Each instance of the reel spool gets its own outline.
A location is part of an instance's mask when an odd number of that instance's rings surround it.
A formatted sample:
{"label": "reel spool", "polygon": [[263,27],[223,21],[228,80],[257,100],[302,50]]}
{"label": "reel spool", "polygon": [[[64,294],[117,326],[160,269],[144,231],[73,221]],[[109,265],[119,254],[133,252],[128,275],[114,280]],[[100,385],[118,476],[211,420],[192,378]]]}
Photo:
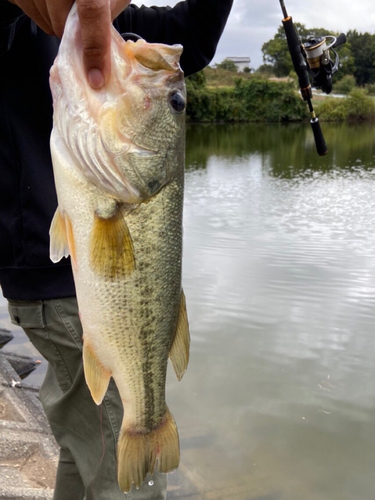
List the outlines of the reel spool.
{"label": "reel spool", "polygon": [[[340,45],[346,42],[346,36],[342,33],[337,38],[333,36],[327,35],[320,37],[310,37],[302,46],[313,80],[312,85],[315,88],[320,89],[328,95],[332,90],[332,76],[338,71],[339,65],[339,57],[337,53],[334,49]],[[332,60],[330,51],[332,51],[335,57],[333,62]],[[330,43],[327,45],[327,39],[330,39]]]}

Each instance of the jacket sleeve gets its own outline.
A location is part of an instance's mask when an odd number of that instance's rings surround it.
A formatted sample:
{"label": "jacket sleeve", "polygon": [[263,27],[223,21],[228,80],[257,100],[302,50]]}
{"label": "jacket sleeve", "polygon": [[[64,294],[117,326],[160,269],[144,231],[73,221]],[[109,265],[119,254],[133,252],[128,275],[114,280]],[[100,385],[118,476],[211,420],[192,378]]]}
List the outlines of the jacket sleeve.
{"label": "jacket sleeve", "polygon": [[10,49],[16,32],[18,28],[19,20],[23,17],[25,17],[21,9],[6,0],[0,0],[0,57],[6,52]]}
{"label": "jacket sleeve", "polygon": [[134,32],[151,43],[181,44],[185,48],[181,58],[181,66],[187,76],[199,71],[208,65],[213,58],[232,6],[234,0],[186,0],[178,3],[173,7],[138,7],[131,4],[116,20],[115,25],[120,32]]}

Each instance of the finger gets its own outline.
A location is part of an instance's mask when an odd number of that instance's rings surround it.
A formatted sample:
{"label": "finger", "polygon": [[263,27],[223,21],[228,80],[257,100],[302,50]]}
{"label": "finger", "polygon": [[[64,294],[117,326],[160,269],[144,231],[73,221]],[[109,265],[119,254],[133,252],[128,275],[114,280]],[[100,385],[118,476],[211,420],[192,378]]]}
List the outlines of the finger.
{"label": "finger", "polygon": [[103,86],[108,78],[110,70],[110,37],[111,17],[109,0],[77,0],[77,8],[80,21],[83,47],[83,59],[84,65],[89,82],[92,87],[97,89]]}
{"label": "finger", "polygon": [[48,13],[52,27],[57,36],[61,38],[63,34],[64,29],[67,17],[70,11],[73,4],[74,0],[68,0],[60,1],[54,0],[56,1],[48,1]]}
{"label": "finger", "polygon": [[23,12],[29,17],[45,32],[50,35],[55,35],[52,25],[51,25],[47,10],[44,3],[36,5],[36,3],[32,1],[28,0],[16,0],[15,4],[22,9]]}
{"label": "finger", "polygon": [[112,20],[113,20],[131,3],[131,0],[111,0],[111,16]]}

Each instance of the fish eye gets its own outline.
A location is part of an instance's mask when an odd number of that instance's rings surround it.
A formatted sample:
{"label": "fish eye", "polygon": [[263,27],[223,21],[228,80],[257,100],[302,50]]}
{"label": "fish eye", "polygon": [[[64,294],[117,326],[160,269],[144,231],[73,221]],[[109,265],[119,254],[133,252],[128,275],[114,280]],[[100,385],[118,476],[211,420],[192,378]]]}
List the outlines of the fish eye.
{"label": "fish eye", "polygon": [[186,104],[184,96],[178,91],[174,91],[169,97],[169,102],[173,110],[178,113],[182,113],[185,110]]}

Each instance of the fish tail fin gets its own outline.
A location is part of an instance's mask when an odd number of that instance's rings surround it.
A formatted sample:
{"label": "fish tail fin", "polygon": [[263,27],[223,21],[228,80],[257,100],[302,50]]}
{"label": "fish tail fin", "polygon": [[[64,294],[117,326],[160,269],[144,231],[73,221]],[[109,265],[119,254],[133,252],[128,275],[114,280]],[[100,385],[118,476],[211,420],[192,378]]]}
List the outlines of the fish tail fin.
{"label": "fish tail fin", "polygon": [[152,463],[152,472],[154,471],[156,463],[156,459],[158,459],[158,468],[159,472],[167,473],[177,468],[179,464],[180,457],[179,440],[177,427],[173,416],[170,412],[168,408],[166,408],[165,416],[160,426],[151,433],[152,457],[154,459]]}
{"label": "fish tail fin", "polygon": [[139,432],[126,428],[121,429],[118,445],[118,482],[121,490],[128,493],[132,487],[132,483],[138,489],[148,473],[153,474],[158,460],[158,471],[165,473],[169,472],[177,468],[179,464],[179,440],[176,424],[172,415],[167,408],[166,412],[161,424],[155,429],[149,433]]}

